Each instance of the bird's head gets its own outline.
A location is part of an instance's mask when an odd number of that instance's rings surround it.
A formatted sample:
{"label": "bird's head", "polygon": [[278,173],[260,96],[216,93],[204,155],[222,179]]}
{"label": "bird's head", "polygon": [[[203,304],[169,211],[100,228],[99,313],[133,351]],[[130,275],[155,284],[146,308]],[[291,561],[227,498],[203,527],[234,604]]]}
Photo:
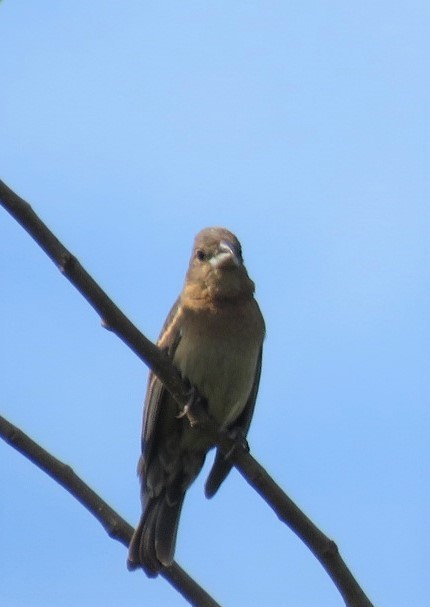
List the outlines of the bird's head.
{"label": "bird's head", "polygon": [[235,235],[225,228],[215,227],[202,230],[196,236],[187,274],[185,287],[187,295],[195,299],[228,300],[252,296],[254,289],[254,283],[250,280],[243,262],[241,246],[239,241]]}

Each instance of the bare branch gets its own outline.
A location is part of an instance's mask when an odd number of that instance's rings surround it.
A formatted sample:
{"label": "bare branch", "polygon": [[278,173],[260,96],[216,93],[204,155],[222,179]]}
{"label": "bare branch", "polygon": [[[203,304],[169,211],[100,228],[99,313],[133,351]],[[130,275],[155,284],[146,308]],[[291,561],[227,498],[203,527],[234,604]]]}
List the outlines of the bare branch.
{"label": "bare branch", "polygon": [[21,198],[0,181],[0,203],[29,234],[39,245],[68,279],[84,297],[100,316],[104,327],[112,331],[147,365],[153,370],[180,405],[185,406],[188,400],[187,391],[179,374],[168,359],[159,348],[144,336],[122,312],[81,265],[75,256],[69,251],[64,246],[41,220],[26,201]]}
{"label": "bare branch", "polygon": [[275,482],[261,465],[239,444],[232,454],[231,459],[235,466],[252,487],[256,490],[277,515],[279,519],[287,525],[306,545],[320,562],[338,589],[348,607],[374,607],[355,579],[340,555],[336,544],[320,531],[314,524],[283,491]]}
{"label": "bare branch", "polygon": [[[85,507],[101,524],[109,536],[127,547],[133,533],[133,527],[122,518],[73,471],[71,467],[57,459],[44,449],[18,428],[0,416],[0,435],[4,440],[47,474],[63,487]],[[218,603],[183,570],[175,561],[171,567],[163,569],[160,573],[190,604],[196,607],[220,607]]]}
{"label": "bare branch", "polygon": [[[23,200],[0,181],[0,203],[28,232],[100,315],[105,326],[111,330],[143,360],[159,378],[182,408],[186,407],[189,393],[179,374],[165,355],[135,327],[85,270],[78,261],[59,241],[34,212],[28,203]],[[282,521],[290,527],[305,543],[327,571],[343,598],[347,607],[372,607],[371,603],[362,590],[341,558],[335,543],[325,536],[290,499],[248,452],[245,447],[239,445],[227,435],[218,432],[213,420],[205,419],[200,421],[203,431],[208,433],[225,454],[229,454],[232,462],[251,486],[260,494]]]}

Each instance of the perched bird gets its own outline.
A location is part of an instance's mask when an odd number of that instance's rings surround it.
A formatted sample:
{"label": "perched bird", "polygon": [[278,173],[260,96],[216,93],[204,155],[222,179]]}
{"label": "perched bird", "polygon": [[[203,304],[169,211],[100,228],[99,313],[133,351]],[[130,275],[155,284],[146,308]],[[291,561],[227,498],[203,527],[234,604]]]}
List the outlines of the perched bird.
{"label": "perched bird", "polygon": [[[263,341],[265,332],[264,320],[254,296],[254,284],[248,275],[243,262],[241,246],[236,236],[226,229],[216,227],[202,230],[196,237],[184,286],[165,323],[157,344],[166,352],[180,372],[207,402],[208,412],[222,429],[246,435],[252,418],[260,377]],[[178,405],[155,375],[150,373],[144,408],[142,439],[142,454],[139,464],[143,513],[130,543],[128,561],[128,569],[135,569],[142,566],[149,576],[156,576],[162,567],[172,565],[179,519],[185,493],[202,468],[207,453],[214,445],[201,429],[191,426],[187,418],[182,415]],[[212,497],[231,469],[231,465],[221,452],[217,451],[214,463],[205,486],[206,497]]]}

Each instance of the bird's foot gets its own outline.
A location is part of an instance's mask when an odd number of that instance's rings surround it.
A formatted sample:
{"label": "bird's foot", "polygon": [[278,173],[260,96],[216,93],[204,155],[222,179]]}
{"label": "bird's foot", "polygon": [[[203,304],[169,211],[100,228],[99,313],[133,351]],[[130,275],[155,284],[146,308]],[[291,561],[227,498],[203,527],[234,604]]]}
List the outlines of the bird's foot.
{"label": "bird's foot", "polygon": [[226,460],[230,459],[236,450],[243,450],[249,452],[250,450],[249,445],[244,432],[242,428],[234,428],[226,432],[226,435],[234,442],[231,448],[224,456]]}
{"label": "bird's foot", "polygon": [[177,416],[178,419],[185,417],[188,419],[191,427],[198,427],[204,425],[208,418],[206,401],[198,392],[194,386],[191,386],[189,394],[189,398],[187,403],[181,412]]}

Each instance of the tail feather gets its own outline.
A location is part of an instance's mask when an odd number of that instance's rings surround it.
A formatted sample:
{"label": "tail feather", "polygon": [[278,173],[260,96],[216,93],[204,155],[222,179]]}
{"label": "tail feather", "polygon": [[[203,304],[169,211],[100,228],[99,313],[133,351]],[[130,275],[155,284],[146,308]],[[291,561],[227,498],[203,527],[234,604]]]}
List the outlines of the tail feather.
{"label": "tail feather", "polygon": [[164,491],[160,496],[148,500],[139,523],[130,542],[127,566],[131,571],[142,566],[149,577],[155,577],[163,566],[170,566],[173,561],[179,520],[185,493],[171,505]]}
{"label": "tail feather", "polygon": [[177,535],[179,520],[185,494],[182,494],[178,500],[171,505],[165,496],[160,505],[156,522],[155,535],[155,550],[158,560],[165,566],[169,566],[173,563]]}

